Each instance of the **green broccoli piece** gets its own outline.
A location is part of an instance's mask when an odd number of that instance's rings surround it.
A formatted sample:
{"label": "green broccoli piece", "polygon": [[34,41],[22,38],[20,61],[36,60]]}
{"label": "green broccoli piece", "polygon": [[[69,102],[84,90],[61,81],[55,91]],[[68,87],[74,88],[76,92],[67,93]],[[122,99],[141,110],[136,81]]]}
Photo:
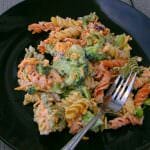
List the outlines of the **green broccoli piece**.
{"label": "green broccoli piece", "polygon": [[72,67],[69,74],[68,75],[65,80],[66,85],[68,86],[73,85],[78,85],[82,80],[83,82],[83,80],[85,77],[84,69],[81,65],[81,67],[72,66]]}
{"label": "green broccoli piece", "polygon": [[144,113],[142,107],[138,107],[134,109],[136,110],[134,112],[135,116],[137,116],[139,118],[143,117]]}
{"label": "green broccoli piece", "polygon": [[77,45],[73,45],[65,54],[65,56],[63,56],[59,59],[58,60],[53,62],[52,68],[58,71],[61,75],[65,77],[65,79],[64,81],[66,86],[71,86],[75,85],[76,86],[82,82],[85,77],[85,74],[87,70],[87,63],[88,63],[86,58],[85,57],[85,50],[79,46]]}
{"label": "green broccoli piece", "polygon": [[81,86],[81,91],[84,96],[89,99],[91,98],[91,96],[90,92],[87,88],[86,86]]}
{"label": "green broccoli piece", "polygon": [[59,60],[54,62],[52,67],[54,68],[52,69],[56,69],[60,74],[65,76],[65,83],[67,86],[76,85],[78,84],[84,79],[85,75],[84,68],[86,67],[83,65],[77,65],[79,64],[75,61],[73,61],[62,58],[63,59],[59,59]]}
{"label": "green broccoli piece", "polygon": [[52,68],[58,71],[61,75],[68,74],[69,74],[72,66],[71,67],[70,61],[69,61],[62,57],[63,58],[59,59],[58,60],[53,62]]}
{"label": "green broccoli piece", "polygon": [[33,94],[37,91],[35,87],[33,86],[32,86],[28,88],[27,91],[28,94]]}
{"label": "green broccoli piece", "polygon": [[54,93],[60,94],[63,93],[63,84],[59,83],[55,83],[52,87],[50,91]]}
{"label": "green broccoli piece", "polygon": [[37,72],[42,75],[48,75],[50,71],[50,66],[44,66],[41,64],[37,64],[36,67]]}
{"label": "green broccoli piece", "polygon": [[144,105],[149,106],[150,106],[150,98],[149,98],[144,101]]}
{"label": "green broccoli piece", "polygon": [[45,44],[46,52],[47,53],[51,55],[51,56],[55,56],[59,53],[58,52],[54,50],[52,45],[48,44]]}
{"label": "green broccoli piece", "polygon": [[78,18],[81,19],[83,22],[83,27],[86,28],[87,24],[90,22],[95,22],[93,21],[98,20],[98,17],[94,11],[93,13],[89,13],[91,14]]}
{"label": "green broccoli piece", "polygon": [[89,46],[85,48],[87,58],[90,60],[92,60],[97,61],[102,60],[106,58],[106,54],[99,51],[100,49],[100,45],[98,44],[93,45],[95,46]]}
{"label": "green broccoli piece", "polygon": [[[93,115],[90,111],[86,111],[88,112],[82,117],[83,123],[85,125],[94,117],[94,113]],[[94,126],[91,128],[92,131],[97,132],[100,130],[100,125],[102,125],[102,120],[100,119],[98,119]]]}
{"label": "green broccoli piece", "polygon": [[113,45],[120,48],[120,49],[125,50],[130,50],[131,49],[129,44],[128,43],[128,42],[131,38],[125,34],[120,34],[122,35],[117,35],[114,40]]}
{"label": "green broccoli piece", "polygon": [[115,37],[114,44],[114,45],[118,47],[122,47],[124,44],[126,36],[125,34],[120,34],[122,35],[118,35]]}
{"label": "green broccoli piece", "polygon": [[72,60],[79,62],[81,64],[85,63],[85,52],[83,48],[78,45],[73,45],[66,53],[65,55],[67,59],[68,57],[71,61]]}

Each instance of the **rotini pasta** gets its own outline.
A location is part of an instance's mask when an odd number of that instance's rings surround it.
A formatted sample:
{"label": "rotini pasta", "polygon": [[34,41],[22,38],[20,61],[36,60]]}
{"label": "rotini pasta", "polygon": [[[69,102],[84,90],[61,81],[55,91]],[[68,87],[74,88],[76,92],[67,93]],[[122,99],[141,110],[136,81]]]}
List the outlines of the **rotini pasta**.
{"label": "rotini pasta", "polygon": [[81,24],[81,23],[78,19],[77,21],[73,19],[69,18],[64,19],[64,18],[57,16],[55,17],[51,17],[51,22],[56,26],[60,26],[58,27],[65,28],[75,26],[80,26]]}
{"label": "rotini pasta", "polygon": [[80,100],[74,103],[70,106],[65,109],[65,114],[66,120],[71,121],[69,120],[73,120],[86,113],[88,106],[86,102],[87,101],[82,101]]}
{"label": "rotini pasta", "polygon": [[54,31],[59,31],[60,29],[60,28],[55,26],[52,22],[40,22],[37,24],[38,23],[34,23],[28,26],[28,30],[33,32],[32,33],[32,34],[39,33],[41,33],[43,31],[47,32],[51,30]]}
{"label": "rotini pasta", "polygon": [[150,81],[150,69],[149,68],[145,68],[143,72],[140,77],[137,77],[134,84],[134,88],[136,89],[140,88],[145,84]]}
{"label": "rotini pasta", "polygon": [[106,68],[120,67],[125,65],[127,62],[127,60],[119,59],[115,59],[113,60],[104,60],[100,62],[100,66],[101,65]]}
{"label": "rotini pasta", "polygon": [[130,124],[135,125],[141,125],[143,121],[143,118],[138,118],[133,115],[127,114],[121,117],[118,117],[114,119],[109,121],[108,126],[109,124],[109,128],[114,129],[121,128],[119,127],[125,126]]}
{"label": "rotini pasta", "polygon": [[120,58],[124,59],[128,59],[130,56],[130,54],[129,56],[130,52],[126,50],[127,51],[119,50],[118,49],[118,48],[114,46],[113,47],[110,43],[106,43],[106,44],[102,50],[104,52],[109,55],[113,58],[118,59],[122,59]]}
{"label": "rotini pasta", "polygon": [[75,27],[70,27],[65,29],[58,32],[51,32],[51,35],[50,36],[54,37],[59,40],[62,40],[66,38],[74,38],[78,37],[81,33],[81,27],[73,26]]}
{"label": "rotini pasta", "polygon": [[120,73],[125,76],[129,75],[130,72],[134,72],[139,73],[140,71],[140,69],[138,65],[138,61],[141,61],[141,58],[139,57],[133,57],[129,59],[128,63],[121,67],[120,69]]}
{"label": "rotini pasta", "polygon": [[103,101],[104,94],[104,90],[108,88],[110,84],[111,77],[111,73],[109,71],[105,71],[101,80],[97,86],[94,91],[94,96],[97,101],[102,103]]}
{"label": "rotini pasta", "polygon": [[[124,34],[116,35],[113,33],[98,20],[98,16],[94,13],[90,13],[89,15],[77,18],[78,19],[64,18],[58,16],[52,17],[50,22],[44,22],[34,23],[28,26],[28,30],[32,32],[32,34],[44,32],[48,32],[49,34],[47,38],[42,40],[37,47],[37,49],[31,46],[25,49],[26,54],[18,66],[18,74],[17,74],[19,86],[14,89],[17,90],[26,92],[23,103],[25,105],[33,103],[34,121],[37,123],[39,131],[41,135],[46,135],[52,132],[61,131],[66,127],[68,127],[70,133],[75,134],[82,128],[101,110],[99,106],[106,102],[105,97],[107,90],[119,74],[126,76],[132,71],[138,73],[134,85],[134,91],[129,96],[125,104],[119,112],[109,112],[109,114],[105,114],[100,118],[97,121],[90,130],[95,132],[102,131],[105,129],[116,129],[123,126],[131,124],[134,125],[141,125],[144,117],[144,108],[149,105],[149,100],[144,103],[145,99],[149,99],[150,91],[150,68],[148,67],[139,66],[139,63],[142,59],[136,56],[132,57],[130,55],[131,47],[128,42],[132,39],[129,35]],[[114,116],[114,119],[110,119],[110,115]]]}
{"label": "rotini pasta", "polygon": [[142,105],[145,99],[148,98],[149,94],[150,96],[150,83],[146,83],[142,88],[138,90],[137,94],[135,96],[134,102],[135,106],[139,106]]}

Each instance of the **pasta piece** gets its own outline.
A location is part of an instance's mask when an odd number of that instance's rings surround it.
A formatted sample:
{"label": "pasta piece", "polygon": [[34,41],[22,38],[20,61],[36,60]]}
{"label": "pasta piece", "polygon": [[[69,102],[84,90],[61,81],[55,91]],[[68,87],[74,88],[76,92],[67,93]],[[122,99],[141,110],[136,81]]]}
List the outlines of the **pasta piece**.
{"label": "pasta piece", "polygon": [[30,103],[35,103],[36,101],[40,101],[40,97],[39,93],[33,94],[32,95],[27,93],[26,95],[25,93],[23,104],[26,105]]}
{"label": "pasta piece", "polygon": [[102,50],[104,52],[112,57],[116,59],[122,59],[120,58],[124,59],[128,59],[130,56],[130,52],[129,51],[125,51],[121,50],[116,47],[115,47],[111,44],[110,43],[106,43],[106,44]]}
{"label": "pasta piece", "polygon": [[65,19],[61,17],[57,16],[55,17],[51,17],[51,19],[52,23],[56,26],[58,26],[62,28],[65,28],[75,26],[80,26],[81,25],[81,21],[72,19],[71,18],[67,18]]}
{"label": "pasta piece", "polygon": [[[58,41],[59,43],[59,38],[58,40],[55,36],[51,35],[53,36],[50,35],[48,38],[43,41],[45,45],[46,44],[55,45]],[[53,32],[53,34],[54,34],[54,33]]]}
{"label": "pasta piece", "polygon": [[88,106],[86,102],[87,101],[78,100],[80,101],[78,101],[74,103],[70,106],[65,109],[65,116],[66,120],[69,120],[67,121],[72,120],[73,120],[86,113]]}
{"label": "pasta piece", "polygon": [[54,105],[48,101],[44,101],[40,100],[42,101],[38,101],[33,105],[34,109],[33,108],[34,114],[34,120],[38,125],[39,130],[41,135],[48,135],[50,132],[61,131],[64,129],[66,124],[65,123],[64,114],[64,110],[61,106],[55,105]]}
{"label": "pasta piece", "polygon": [[86,41],[81,39],[69,38],[65,38],[64,41],[67,42],[71,42],[72,44],[73,46],[73,44],[77,45],[84,46],[86,45]]}
{"label": "pasta piece", "polygon": [[134,105],[133,94],[131,93],[128,98],[121,110],[120,109],[119,116],[120,114],[123,115],[127,113],[134,114],[135,106]]}
{"label": "pasta piece", "polygon": [[[88,100],[84,98],[83,97],[80,92],[76,91],[71,91],[69,95],[62,101],[62,105],[65,109],[65,118],[66,120],[71,133],[76,133],[82,126],[81,120],[81,116],[85,114],[86,113],[89,106],[92,107],[93,105],[94,104],[90,104]],[[94,110],[94,107],[93,108]]]}
{"label": "pasta piece", "polygon": [[88,76],[85,80],[85,85],[87,88],[92,90],[93,89],[99,84],[99,82],[94,80],[94,78]]}
{"label": "pasta piece", "polygon": [[44,54],[46,51],[45,42],[41,41],[37,48],[38,48],[39,52],[42,54]]}
{"label": "pasta piece", "polygon": [[80,128],[81,124],[78,120],[80,120],[79,118],[87,112],[88,106],[88,102],[87,104],[86,100],[77,100],[77,102],[75,102],[71,105],[66,108],[65,109],[65,117],[68,124],[68,127],[70,127],[70,132],[75,133]]}
{"label": "pasta piece", "polygon": [[114,119],[109,121],[108,124],[109,128],[113,129],[117,129],[123,126],[130,125],[128,124],[137,125],[141,125],[143,121],[143,118],[137,118],[136,116],[129,114],[127,114],[121,117],[118,117]]}
{"label": "pasta piece", "polygon": [[65,53],[72,45],[72,43],[68,41],[69,42],[57,42],[54,47],[55,50],[61,53]]}
{"label": "pasta piece", "polygon": [[138,90],[137,94],[135,96],[134,102],[135,106],[141,106],[146,98],[148,98],[148,97],[150,94],[150,83],[146,83],[142,88]]}
{"label": "pasta piece", "polygon": [[[44,60],[41,62],[38,60],[34,58],[26,58],[20,63],[18,67],[19,67],[18,75],[20,87],[17,87],[16,90],[23,90],[27,91],[27,90],[31,85],[37,89],[35,90],[47,91],[52,87],[52,83],[61,83],[63,80],[57,72],[53,70],[50,71],[43,67],[47,67],[49,65],[49,61],[48,60]],[[40,72],[37,71],[37,65],[39,66],[39,70]]]}
{"label": "pasta piece", "polygon": [[72,123],[68,124],[68,126],[70,129],[70,131],[68,131],[72,134],[75,134],[76,133],[83,127],[82,122],[82,120],[80,116],[79,118],[75,119]]}
{"label": "pasta piece", "polygon": [[106,68],[120,67],[125,65],[127,62],[127,60],[119,59],[114,59],[112,60],[104,60],[100,62],[100,66],[101,65]]}
{"label": "pasta piece", "polygon": [[43,32],[41,31],[47,32],[51,30],[52,31],[59,31],[60,29],[60,28],[55,26],[52,22],[41,22],[37,23],[34,23],[28,26],[28,30],[33,32],[32,33],[32,34],[39,33]]}
{"label": "pasta piece", "polygon": [[65,29],[58,32],[51,32],[51,35],[50,36],[54,37],[58,40],[62,40],[66,38],[70,38],[77,37],[81,34],[81,27],[73,26],[75,27],[70,27]]}
{"label": "pasta piece", "polygon": [[64,109],[65,108],[69,107],[71,105],[76,101],[81,99],[81,100],[85,101],[84,100],[86,101],[85,97],[84,99],[83,97],[79,91],[71,91],[68,96],[64,99],[62,101]]}
{"label": "pasta piece", "polygon": [[138,65],[138,61],[141,61],[141,57],[133,57],[129,59],[128,62],[129,63],[127,63],[123,66],[120,68],[118,68],[119,72],[126,77],[130,74],[131,70],[134,74],[136,71],[137,75],[141,70],[139,66]]}
{"label": "pasta piece", "polygon": [[111,73],[109,71],[105,71],[103,76],[100,82],[96,88],[95,88],[94,92],[94,96],[97,101],[98,102],[102,103],[103,101],[104,94],[104,90],[108,88],[110,84],[111,77]]}
{"label": "pasta piece", "polygon": [[145,84],[150,81],[150,69],[149,68],[145,68],[143,72],[140,77],[137,77],[134,83],[134,88],[136,89],[140,88]]}

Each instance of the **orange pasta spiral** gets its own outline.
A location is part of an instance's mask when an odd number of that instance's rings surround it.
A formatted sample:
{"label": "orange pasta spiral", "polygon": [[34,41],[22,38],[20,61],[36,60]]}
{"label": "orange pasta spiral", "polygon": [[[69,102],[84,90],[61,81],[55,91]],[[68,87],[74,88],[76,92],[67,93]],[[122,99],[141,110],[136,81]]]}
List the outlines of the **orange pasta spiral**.
{"label": "orange pasta spiral", "polygon": [[120,67],[126,64],[124,63],[127,63],[127,60],[121,59],[116,59],[112,60],[105,60],[101,61],[101,65],[106,68]]}
{"label": "orange pasta spiral", "polygon": [[138,90],[137,95],[136,93],[134,102],[135,106],[141,106],[146,98],[148,98],[148,97],[150,93],[150,83],[146,83],[142,88]]}
{"label": "orange pasta spiral", "polygon": [[127,114],[121,117],[118,117],[114,119],[109,121],[108,124],[109,122],[108,126],[109,124],[109,128],[114,129],[121,128],[119,127],[125,126],[129,124],[136,125],[141,125],[143,121],[143,118],[137,118],[136,116],[129,114]]}
{"label": "orange pasta spiral", "polygon": [[136,78],[134,85],[135,90],[136,89],[140,88],[146,83],[150,81],[150,69],[149,68],[145,68],[141,76]]}
{"label": "orange pasta spiral", "polygon": [[29,31],[32,31],[32,34],[39,33],[41,33],[43,31],[47,32],[51,30],[54,31],[59,31],[60,30],[58,26],[57,28],[52,22],[41,22],[37,23],[34,23],[29,25],[28,28]]}
{"label": "orange pasta spiral", "polygon": [[105,71],[101,80],[98,85],[95,89],[94,92],[94,96],[96,100],[96,101],[101,102],[103,102],[104,92],[104,90],[108,88],[110,84],[111,77],[111,73],[109,71]]}

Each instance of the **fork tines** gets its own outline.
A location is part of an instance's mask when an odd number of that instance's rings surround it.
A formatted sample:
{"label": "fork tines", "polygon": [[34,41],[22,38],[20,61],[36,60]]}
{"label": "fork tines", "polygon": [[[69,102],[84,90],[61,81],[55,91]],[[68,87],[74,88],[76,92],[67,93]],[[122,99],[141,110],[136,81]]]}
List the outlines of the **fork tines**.
{"label": "fork tines", "polygon": [[120,110],[126,101],[132,89],[136,76],[137,73],[133,73],[131,72],[127,78],[126,78],[122,76],[118,76],[113,85],[112,84],[113,90],[114,91],[116,91],[112,94],[111,101],[109,103],[108,107],[114,111],[115,111],[115,112]]}

